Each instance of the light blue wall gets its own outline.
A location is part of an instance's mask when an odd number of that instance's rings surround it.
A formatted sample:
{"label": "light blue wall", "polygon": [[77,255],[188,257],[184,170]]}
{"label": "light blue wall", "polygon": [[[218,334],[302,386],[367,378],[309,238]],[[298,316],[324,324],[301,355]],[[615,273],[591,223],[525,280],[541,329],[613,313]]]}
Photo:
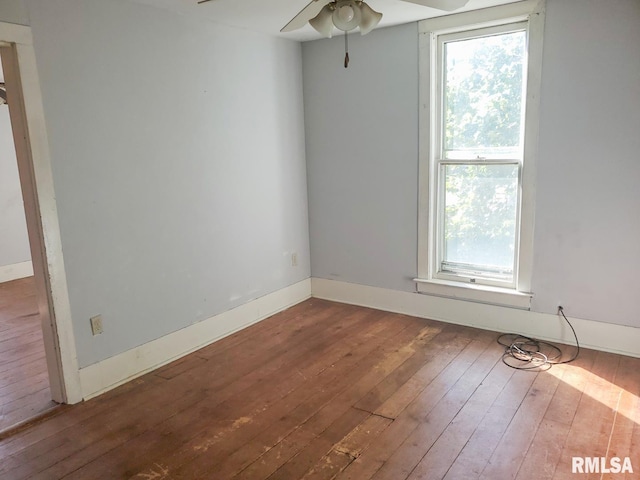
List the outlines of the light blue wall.
{"label": "light blue wall", "polygon": [[[640,57],[634,49],[640,44],[640,3],[636,0],[548,0],[542,80],[539,157],[538,161],[532,310],[554,314],[559,303],[574,317],[640,327],[635,279],[640,268],[640,160]],[[321,40],[303,45],[304,86],[309,184],[312,276],[412,292],[415,286],[409,279],[417,275],[417,213],[418,139],[417,26],[413,24],[376,31],[366,37],[351,36],[352,67],[345,71],[341,66],[343,39]]]}
{"label": "light blue wall", "polygon": [[414,290],[412,279],[416,276],[418,159],[418,65],[417,24],[410,24],[399,27],[377,30],[365,36],[351,35],[349,40],[351,61],[348,69],[343,68],[344,38],[303,43],[303,61],[308,171],[312,276],[401,290]]}
{"label": "light blue wall", "polygon": [[[120,0],[28,0],[29,16],[18,1],[14,20],[32,25],[48,130],[66,268],[80,365],[86,366],[308,277],[313,276],[412,292],[417,260],[418,82],[417,26],[412,24],[350,37],[352,63],[347,71],[342,66],[343,38],[318,41],[299,44],[208,23]],[[548,0],[543,77],[540,153],[538,165],[533,309],[552,313],[559,301],[575,317],[640,326],[635,306],[635,273],[640,267],[638,206],[640,106],[640,59],[629,46],[640,45],[638,1]],[[105,334],[93,338],[89,328],[89,316],[104,314]],[[298,252],[300,267],[291,267],[290,253]],[[304,75],[304,126],[302,113],[302,71]],[[307,179],[309,187],[309,228],[307,224]]]}
{"label": "light blue wall", "polygon": [[25,25],[29,25],[29,20],[28,11],[24,0],[0,0],[0,21],[17,24]]}
{"label": "light blue wall", "polygon": [[[226,27],[121,0],[33,0],[28,3],[51,151],[53,174],[74,329],[81,368],[310,277],[300,45],[296,43]],[[89,317],[103,314],[104,334],[91,336]],[[291,265],[291,252],[298,252],[298,267]]]}
{"label": "light blue wall", "polygon": [[541,100],[540,156],[538,167],[534,285],[535,296],[533,306],[538,311],[554,311],[556,305],[561,304],[575,316],[607,322],[640,326],[640,315],[638,310],[637,277],[640,266],[640,56],[640,0],[550,0],[548,4]]}

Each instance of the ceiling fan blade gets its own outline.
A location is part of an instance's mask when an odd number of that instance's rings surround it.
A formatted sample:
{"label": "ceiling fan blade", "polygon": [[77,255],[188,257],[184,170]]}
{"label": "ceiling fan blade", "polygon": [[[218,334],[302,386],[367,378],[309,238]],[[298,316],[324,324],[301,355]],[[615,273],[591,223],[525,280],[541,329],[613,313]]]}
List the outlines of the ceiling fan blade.
{"label": "ceiling fan blade", "polygon": [[466,5],[469,0],[402,0],[407,2],[425,6],[428,7],[446,11],[451,11],[456,10]]}
{"label": "ceiling fan blade", "polygon": [[290,32],[303,27],[311,19],[317,16],[324,6],[330,2],[330,0],[313,0],[304,8],[286,25],[281,30],[281,32]]}
{"label": "ceiling fan blade", "polygon": [[200,0],[196,3],[199,4],[201,4],[206,3],[210,1],[213,1],[211,0]]}

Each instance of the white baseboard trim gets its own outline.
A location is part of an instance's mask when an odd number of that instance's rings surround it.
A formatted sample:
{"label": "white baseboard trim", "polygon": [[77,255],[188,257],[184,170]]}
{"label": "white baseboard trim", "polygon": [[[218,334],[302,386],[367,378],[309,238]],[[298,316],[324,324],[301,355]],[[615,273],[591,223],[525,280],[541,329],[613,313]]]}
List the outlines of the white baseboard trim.
{"label": "white baseboard trim", "polygon": [[28,277],[34,274],[33,270],[33,266],[31,261],[23,262],[4,266],[0,266],[0,283],[6,282],[19,279]]}
{"label": "white baseboard trim", "polygon": [[80,380],[83,399],[88,399],[96,396],[203,347],[311,297],[311,279],[305,280],[279,290],[165,336],[97,363],[80,369]]}
{"label": "white baseboard trim", "polygon": [[[311,278],[311,289],[313,297],[430,319],[500,332],[511,332],[550,341],[573,345],[575,342],[571,331],[564,320],[555,315],[464,301],[410,292],[405,292],[318,278]],[[599,322],[569,317],[577,333],[581,346],[593,349],[636,357],[640,357],[640,328]]]}

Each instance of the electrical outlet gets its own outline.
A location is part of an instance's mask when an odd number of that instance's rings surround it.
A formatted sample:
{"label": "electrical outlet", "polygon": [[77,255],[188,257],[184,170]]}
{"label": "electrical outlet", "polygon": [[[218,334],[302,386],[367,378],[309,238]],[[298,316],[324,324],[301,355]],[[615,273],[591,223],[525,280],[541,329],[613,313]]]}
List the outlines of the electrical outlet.
{"label": "electrical outlet", "polygon": [[97,316],[91,317],[90,320],[91,327],[92,333],[95,336],[103,333],[102,315],[98,315]]}
{"label": "electrical outlet", "polygon": [[291,254],[291,264],[293,267],[297,267],[298,265],[298,259],[297,252],[295,252]]}

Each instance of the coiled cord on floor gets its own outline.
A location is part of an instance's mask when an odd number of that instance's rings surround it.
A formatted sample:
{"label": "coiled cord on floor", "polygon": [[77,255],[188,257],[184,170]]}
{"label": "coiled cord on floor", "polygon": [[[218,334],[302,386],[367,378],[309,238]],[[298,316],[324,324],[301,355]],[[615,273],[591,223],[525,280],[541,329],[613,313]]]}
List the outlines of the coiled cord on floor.
{"label": "coiled cord on floor", "polygon": [[510,333],[500,335],[497,340],[499,344],[505,347],[505,351],[502,357],[503,363],[512,368],[520,370],[546,370],[557,364],[564,364],[572,362],[577,358],[580,352],[580,347],[577,335],[574,328],[565,315],[562,307],[558,307],[558,311],[572,330],[575,340],[576,346],[576,350],[574,354],[570,359],[562,360],[563,354],[559,347],[551,343],[522,335]]}

